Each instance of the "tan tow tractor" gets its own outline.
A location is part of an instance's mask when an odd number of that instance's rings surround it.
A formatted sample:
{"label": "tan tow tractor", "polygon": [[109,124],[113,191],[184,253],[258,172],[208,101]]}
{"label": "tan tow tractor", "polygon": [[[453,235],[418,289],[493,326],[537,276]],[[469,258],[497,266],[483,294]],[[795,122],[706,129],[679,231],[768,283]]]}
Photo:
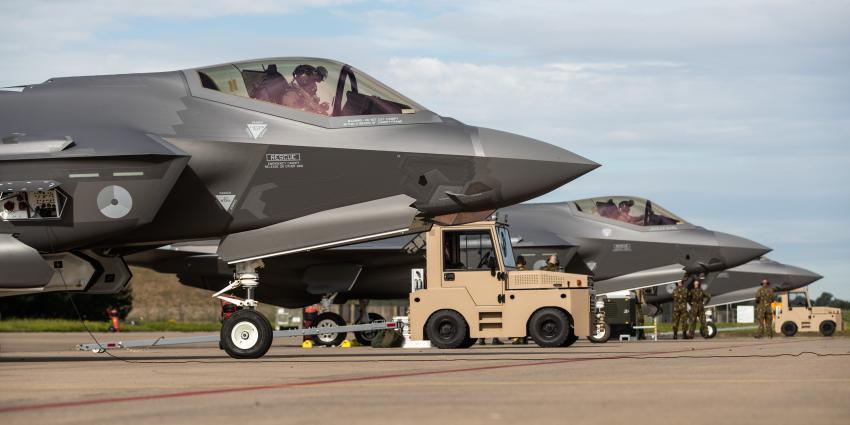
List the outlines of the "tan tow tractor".
{"label": "tan tow tractor", "polygon": [[824,336],[832,336],[836,330],[844,331],[844,324],[841,309],[829,307],[813,307],[810,300],[807,287],[790,291],[786,291],[778,293],[779,303],[774,308],[774,317],[773,324],[776,332],[780,332],[787,337],[793,336],[798,332],[811,332],[816,330]]}
{"label": "tan tow tractor", "polygon": [[429,339],[433,346],[441,348],[468,348],[479,338],[531,337],[541,347],[556,347],[569,346],[580,337],[591,335],[591,298],[587,275],[540,271],[517,271],[507,225],[491,221],[483,221],[464,225],[446,226],[435,225],[424,235],[427,248],[425,278],[421,288],[414,288],[410,295],[410,339],[415,340]]}

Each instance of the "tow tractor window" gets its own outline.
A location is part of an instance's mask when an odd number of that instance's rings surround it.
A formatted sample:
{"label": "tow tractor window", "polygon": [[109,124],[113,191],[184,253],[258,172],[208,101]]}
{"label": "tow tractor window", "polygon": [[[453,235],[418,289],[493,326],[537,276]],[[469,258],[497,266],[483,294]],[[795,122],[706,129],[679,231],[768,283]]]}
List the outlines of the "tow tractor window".
{"label": "tow tractor window", "polygon": [[325,116],[345,116],[416,113],[415,103],[374,79],[352,67],[325,60],[307,59],[272,59],[263,61],[233,64],[198,70],[202,86],[207,89],[275,104],[285,107]]}
{"label": "tow tractor window", "polygon": [[500,225],[497,229],[497,234],[500,248],[503,259],[507,268],[516,268],[515,258],[513,254],[511,240],[509,232],[507,228]]}
{"label": "tow tractor window", "polygon": [[479,231],[448,231],[443,234],[444,248],[444,270],[485,270],[489,271],[489,262],[492,257],[495,261],[495,254],[494,247],[490,232],[486,230]]}
{"label": "tow tractor window", "polygon": [[807,307],[807,301],[806,294],[802,293],[789,293],[789,307]]}

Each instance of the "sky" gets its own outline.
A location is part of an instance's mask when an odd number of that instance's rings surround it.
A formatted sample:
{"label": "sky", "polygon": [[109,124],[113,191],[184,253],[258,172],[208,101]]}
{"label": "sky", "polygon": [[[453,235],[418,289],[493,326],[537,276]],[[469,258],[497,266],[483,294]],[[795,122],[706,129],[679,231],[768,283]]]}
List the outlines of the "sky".
{"label": "sky", "polygon": [[708,1],[563,1],[507,2],[491,0],[443,1],[346,1],[325,0],[292,2],[212,0],[163,1],[0,1],[0,87],[41,82],[51,77],[172,70],[255,58],[293,56],[327,57],[350,63],[439,114],[470,124],[518,133],[564,147],[604,166],[536,201],[558,201],[617,194],[645,197],[695,224],[749,238],[773,248],[771,259],[813,270],[825,277],[811,287],[814,295],[826,290],[843,299],[850,298],[850,129],[850,2],[762,0]]}

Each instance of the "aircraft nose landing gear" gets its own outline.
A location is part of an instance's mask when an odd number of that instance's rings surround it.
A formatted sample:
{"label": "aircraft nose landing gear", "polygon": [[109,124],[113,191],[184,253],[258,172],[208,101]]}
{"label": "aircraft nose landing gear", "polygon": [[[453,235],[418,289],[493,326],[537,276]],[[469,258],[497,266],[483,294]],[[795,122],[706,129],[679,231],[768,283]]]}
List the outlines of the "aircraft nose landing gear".
{"label": "aircraft nose landing gear", "polygon": [[[229,356],[239,359],[254,359],[262,357],[269,349],[272,343],[273,331],[270,323],[264,316],[255,310],[257,303],[253,298],[254,289],[259,285],[259,277],[256,270],[264,266],[261,260],[242,263],[237,263],[233,281],[226,287],[212,296],[242,308],[224,320],[220,335],[220,345]],[[246,292],[246,299],[241,299],[223,294],[243,286]]]}

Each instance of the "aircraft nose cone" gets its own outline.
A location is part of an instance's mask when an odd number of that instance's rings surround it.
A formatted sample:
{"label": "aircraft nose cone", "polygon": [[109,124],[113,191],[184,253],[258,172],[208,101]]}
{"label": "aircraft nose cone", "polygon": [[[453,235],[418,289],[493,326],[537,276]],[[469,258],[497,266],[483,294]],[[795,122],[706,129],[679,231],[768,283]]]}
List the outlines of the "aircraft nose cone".
{"label": "aircraft nose cone", "polygon": [[738,266],[760,257],[771,251],[772,249],[754,241],[727,233],[715,232],[717,242],[724,260],[724,267],[729,268]]}
{"label": "aircraft nose cone", "polygon": [[801,288],[821,279],[823,276],[803,268],[791,266],[787,266],[789,280],[793,286],[791,289]]}
{"label": "aircraft nose cone", "polygon": [[528,200],[546,193],[555,189],[599,167],[599,164],[562,148],[530,138],[506,132],[482,128],[478,128],[479,153],[486,157],[491,177],[496,181],[499,187],[495,195],[501,204],[497,207],[510,205]]}

